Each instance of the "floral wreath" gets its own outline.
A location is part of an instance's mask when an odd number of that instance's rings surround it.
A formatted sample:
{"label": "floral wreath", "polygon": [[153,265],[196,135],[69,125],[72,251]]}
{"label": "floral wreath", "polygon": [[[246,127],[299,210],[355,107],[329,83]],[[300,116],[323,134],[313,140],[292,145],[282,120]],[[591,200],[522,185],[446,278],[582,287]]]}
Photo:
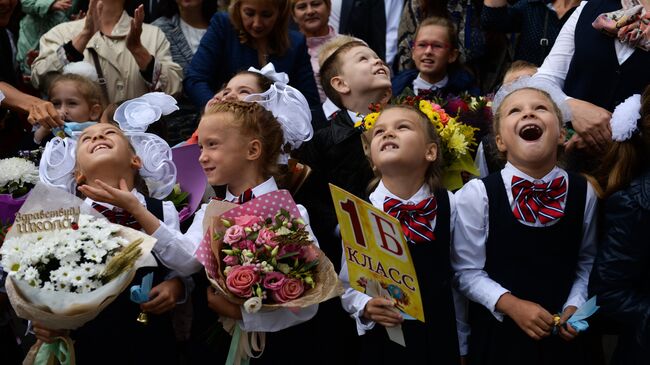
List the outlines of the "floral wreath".
{"label": "floral wreath", "polygon": [[[137,98],[126,101],[117,108],[114,114],[114,118],[142,161],[142,166],[139,171],[140,175],[145,181],[151,197],[161,199],[167,197],[171,192],[176,182],[176,167],[172,160],[172,154],[170,146],[161,138],[155,134],[145,133],[149,125],[159,120],[162,115],[167,115],[178,110],[176,99],[161,92],[152,92]],[[39,165],[39,173],[41,181],[47,185],[63,189],[73,194],[76,190],[76,181],[74,177],[74,172],[76,164],[76,141],[74,137],[55,137],[47,143]]]}

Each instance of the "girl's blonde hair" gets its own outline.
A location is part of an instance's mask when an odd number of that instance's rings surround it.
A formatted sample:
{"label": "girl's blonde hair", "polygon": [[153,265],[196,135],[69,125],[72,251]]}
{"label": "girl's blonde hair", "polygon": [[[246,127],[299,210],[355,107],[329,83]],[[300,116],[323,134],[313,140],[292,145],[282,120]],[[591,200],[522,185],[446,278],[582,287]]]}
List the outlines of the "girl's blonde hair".
{"label": "girl's blonde hair", "polygon": [[[381,112],[392,109],[404,109],[415,113],[425,132],[426,143],[432,143],[436,144],[436,159],[430,162],[425,173],[424,179],[430,190],[432,192],[442,187],[441,179],[443,159],[440,147],[441,145],[441,140],[433,124],[426,115],[416,107],[404,104],[406,105],[387,105]],[[364,134],[364,141],[367,145],[364,150],[373,170],[375,177],[369,184],[368,189],[368,193],[375,189],[382,177],[380,172],[374,165],[370,151],[369,145],[372,137],[369,138],[372,129]]]}
{"label": "girl's blonde hair", "polygon": [[105,105],[103,102],[102,92],[98,84],[87,78],[77,74],[63,74],[57,76],[50,84],[48,90],[48,96],[51,96],[53,90],[57,83],[69,81],[70,82],[75,82],[79,91],[90,107],[96,104],[100,105],[103,111]]}
{"label": "girl's blonde hair", "polygon": [[[289,0],[255,0],[260,3],[263,2],[270,3],[274,9],[278,12],[275,24],[269,35],[269,50],[271,54],[283,55],[290,47],[289,32],[289,23],[291,8]],[[233,0],[228,8],[229,17],[233,26],[239,33],[240,42],[248,45],[251,41],[249,34],[244,30],[241,14],[241,2],[244,0]]]}
{"label": "girl's blonde hair", "polygon": [[283,142],[283,131],[280,124],[270,111],[267,110],[258,103],[238,101],[225,101],[213,104],[206,109],[204,118],[213,115],[221,113],[230,113],[233,117],[233,122],[242,135],[249,136],[259,140],[262,146],[262,151],[259,162],[264,177],[279,177],[278,158],[280,154]]}
{"label": "girl's blonde hair", "polygon": [[624,188],[648,166],[648,156],[650,156],[650,86],[648,86],[642,95],[641,100],[640,118],[637,122],[638,131],[633,134],[628,140],[621,142],[612,142],[604,156],[602,162],[595,175],[603,193],[602,198],[607,198],[617,191]]}

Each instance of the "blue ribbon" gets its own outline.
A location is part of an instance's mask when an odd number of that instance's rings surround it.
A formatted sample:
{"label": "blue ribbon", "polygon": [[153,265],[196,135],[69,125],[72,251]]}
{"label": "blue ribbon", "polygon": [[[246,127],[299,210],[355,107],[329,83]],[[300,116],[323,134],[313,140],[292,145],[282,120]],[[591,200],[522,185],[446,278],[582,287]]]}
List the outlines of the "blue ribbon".
{"label": "blue ribbon", "polygon": [[135,285],[131,286],[130,291],[130,299],[134,302],[140,304],[144,303],[149,301],[149,293],[152,287],[153,279],[153,271],[143,277],[141,285]]}
{"label": "blue ribbon", "polygon": [[225,365],[234,365],[238,363],[237,360],[239,360],[239,365],[248,365],[250,360],[248,359],[238,359],[239,355],[239,346],[240,340],[242,335],[241,330],[238,324],[235,324],[234,332],[232,336],[231,343],[229,351]]}
{"label": "blue ribbon", "polygon": [[600,307],[596,303],[596,296],[591,298],[582,306],[568,319],[567,323],[572,327],[578,332],[582,332],[588,329],[589,325],[586,319],[595,313]]}
{"label": "blue ribbon", "polygon": [[63,127],[52,128],[52,132],[53,134],[62,138],[66,136],[73,137],[75,132],[80,132],[89,127],[93,125],[97,124],[97,122],[89,121],[87,122],[65,122]]}

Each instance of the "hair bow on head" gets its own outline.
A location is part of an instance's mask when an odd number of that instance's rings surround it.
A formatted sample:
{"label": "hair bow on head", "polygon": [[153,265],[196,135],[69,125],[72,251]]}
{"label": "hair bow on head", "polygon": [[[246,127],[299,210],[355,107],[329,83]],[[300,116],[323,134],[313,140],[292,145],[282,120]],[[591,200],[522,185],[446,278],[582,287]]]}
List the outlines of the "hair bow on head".
{"label": "hair bow on head", "polygon": [[258,73],[263,75],[267,77],[275,82],[279,82],[285,84],[289,84],[289,78],[287,74],[283,72],[276,72],[274,65],[272,63],[268,63],[260,70],[253,67],[249,67],[248,71]]}
{"label": "hair bow on head", "polygon": [[[282,126],[285,146],[289,146],[291,150],[297,149],[302,143],[310,140],[313,135],[313,128],[311,124],[311,112],[307,101],[301,92],[294,88],[283,83],[277,82],[265,92],[261,94],[253,94],[246,97],[243,101],[251,101],[259,103],[273,114]],[[289,156],[284,150],[278,159],[278,163],[283,164],[287,164]]]}
{"label": "hair bow on head", "polygon": [[[162,199],[169,195],[176,181],[176,168],[172,160],[171,148],[163,139],[156,135],[145,132],[149,125],[159,120],[162,115],[167,115],[179,109],[175,98],[160,92],[152,92],[137,98],[126,101],[119,106],[115,112],[114,119],[127,137],[142,161],[142,166],[139,171],[140,175],[146,182],[150,197]],[[56,137],[46,145],[40,164],[39,170],[42,181],[48,185],[64,189],[72,193],[76,191],[76,182],[74,178],[74,171],[76,163],[76,142],[70,138],[63,139]]]}
{"label": "hair bow on head", "polygon": [[626,99],[626,100],[617,106],[612,114],[610,121],[612,136],[612,140],[618,142],[622,142],[629,139],[638,129],[637,122],[641,117],[640,111],[641,107],[641,94],[635,94]]}
{"label": "hair bow on head", "polygon": [[523,76],[510,83],[502,85],[500,89],[497,92],[492,103],[492,110],[496,113],[499,109],[500,106],[507,96],[518,90],[528,88],[541,90],[549,94],[552,100],[560,110],[562,115],[562,122],[566,123],[571,120],[571,113],[568,105],[566,102],[566,95],[562,90],[552,83],[542,79],[528,76]]}

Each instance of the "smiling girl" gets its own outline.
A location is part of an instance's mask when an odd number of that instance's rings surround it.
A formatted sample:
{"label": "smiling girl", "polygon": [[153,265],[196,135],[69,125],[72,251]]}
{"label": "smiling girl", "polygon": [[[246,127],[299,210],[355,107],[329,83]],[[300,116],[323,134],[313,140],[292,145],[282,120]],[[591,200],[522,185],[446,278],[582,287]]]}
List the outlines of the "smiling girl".
{"label": "smiling girl", "polygon": [[561,90],[524,78],[501,88],[494,100],[496,142],[498,150],[508,159],[505,168],[481,180],[472,180],[456,193],[457,211],[452,261],[459,290],[472,301],[469,308],[471,331],[469,350],[471,364],[592,364],[585,356],[582,336],[566,322],[587,299],[587,284],[596,249],[595,240],[595,216],[597,199],[593,189],[584,177],[566,171],[557,166],[559,147],[564,143],[565,133],[562,123],[567,117]]}

